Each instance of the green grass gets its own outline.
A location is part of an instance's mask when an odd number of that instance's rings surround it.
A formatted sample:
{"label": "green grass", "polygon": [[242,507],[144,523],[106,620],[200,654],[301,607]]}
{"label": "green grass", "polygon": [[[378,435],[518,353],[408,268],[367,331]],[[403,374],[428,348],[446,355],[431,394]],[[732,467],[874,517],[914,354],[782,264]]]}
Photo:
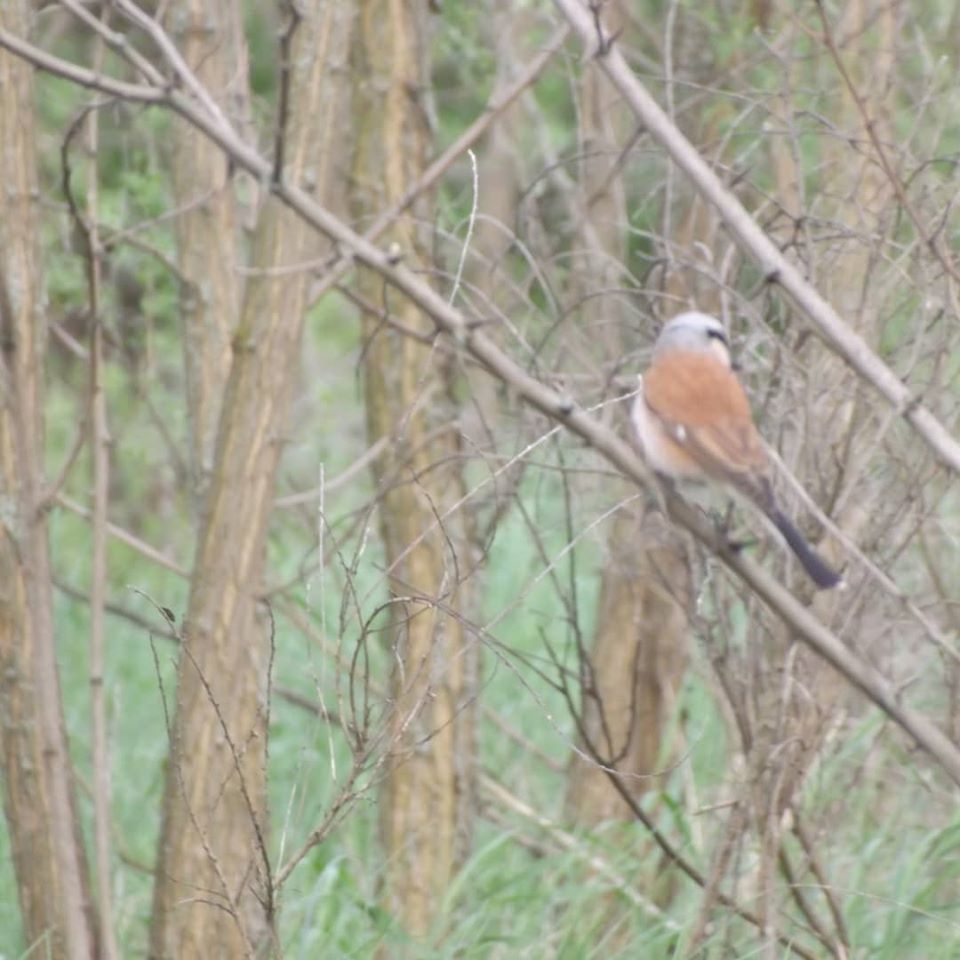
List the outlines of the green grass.
{"label": "green grass", "polygon": [[[335,832],[302,862],[282,894],[281,931],[287,957],[371,957],[379,944],[402,956],[422,958],[486,957],[671,957],[678,933],[696,916],[700,894],[683,881],[664,923],[631,906],[612,882],[590,871],[578,854],[553,848],[548,833],[505,812],[506,825],[480,820],[471,857],[445,895],[432,936],[423,944],[410,944],[377,904],[381,858],[376,833],[375,791],[362,798]],[[923,807],[906,807],[894,796],[875,802],[891,774],[888,762],[880,766],[875,783],[860,784],[856,793],[843,789],[875,745],[879,720],[870,712],[854,725],[808,786],[806,799],[813,813],[844,808],[820,842],[849,925],[856,956],[875,958],[949,958],[960,933],[960,820],[933,828]],[[517,655],[542,658],[542,635],[553,637],[562,651],[564,626],[545,578],[526,594],[523,585],[538,574],[539,564],[524,528],[514,517],[498,536],[485,577],[487,594],[504,606],[513,590],[524,598],[494,629],[502,648],[487,652],[484,702],[557,761],[565,761],[573,733],[563,702]],[[108,670],[116,852],[147,867],[155,854],[166,740],[154,662],[146,632],[121,620],[110,619]],[[273,854],[294,849],[323,814],[350,757],[338,730],[277,698],[274,703],[270,755]],[[87,610],[83,605],[59,595],[55,607],[68,727],[81,778],[89,780],[88,689],[86,681]],[[691,671],[682,698],[691,773],[703,802],[714,795],[725,780],[725,735],[712,696],[700,678],[701,668]],[[482,764],[542,815],[561,823],[564,777],[534,760],[516,743],[486,727],[482,741]],[[125,957],[143,954],[152,888],[148,873],[117,861],[114,877],[118,930]],[[150,606],[126,588],[130,583],[179,612],[185,599],[183,584],[117,549],[113,555],[112,596],[150,617]],[[628,844],[603,830],[580,841],[641,890],[661,868],[637,825]],[[332,667],[281,619],[277,637],[277,681],[328,691]],[[0,831],[0,957],[21,957],[22,950],[5,834]],[[58,568],[73,567],[73,581],[82,583],[87,531],[82,521],[56,513],[51,529]],[[660,825],[693,861],[704,867],[675,777],[670,798],[650,799]],[[757,947],[754,934],[722,914],[711,941],[737,943],[743,957]],[[595,549],[587,544],[581,564],[583,610],[590,611],[595,600]],[[168,696],[172,696],[172,646],[155,641]],[[606,930],[603,922],[611,902],[623,908],[617,924]],[[327,589],[327,621],[336,622],[337,589]],[[319,621],[316,592],[306,608]],[[536,856],[521,839],[544,845]],[[546,540],[562,542],[560,526]],[[83,794],[82,810],[89,820],[89,799]],[[903,796],[911,776],[902,773]]]}
{"label": "green grass", "polygon": [[[383,861],[377,837],[376,790],[368,791],[339,825],[299,866],[282,892],[280,926],[286,957],[369,957],[384,944],[391,954],[415,958],[670,957],[697,914],[701,893],[684,880],[661,922],[633,905],[611,880],[588,869],[581,854],[557,848],[546,831],[507,810],[478,823],[472,854],[444,896],[432,935],[424,943],[410,943],[377,903]],[[847,918],[856,957],[932,960],[953,957],[960,932],[960,821],[953,812],[914,802],[925,790],[911,766],[918,758],[898,751],[873,710],[849,723],[808,781],[804,794],[805,815],[818,831],[818,847]],[[484,601],[479,623],[495,621],[484,656],[483,703],[561,766],[567,761],[575,733],[562,696],[541,674],[556,676],[543,645],[547,637],[564,664],[573,666],[571,628],[525,522],[513,511],[502,526],[480,578]],[[109,619],[107,681],[113,773],[111,807],[116,833],[113,883],[119,936],[124,956],[143,955],[153,886],[148,871],[155,853],[167,743],[153,651],[147,630],[117,618]],[[350,752],[339,729],[277,697],[273,701],[270,752],[271,853],[277,866],[321,819],[349,768]],[[683,776],[690,780],[701,805],[729,797],[738,782],[729,767],[729,742],[701,653],[696,653],[679,704],[687,747],[684,776],[676,775],[645,804],[660,826],[699,868],[705,870],[724,816],[691,817]],[[55,613],[67,722],[79,776],[89,784],[88,610],[83,603],[57,593]],[[490,725],[481,727],[481,765],[538,813],[562,824],[565,778]],[[181,616],[186,604],[186,584],[120,545],[110,545],[110,598],[161,624],[143,593]],[[324,699],[334,711],[333,667],[322,653],[278,615],[276,682]],[[637,824],[626,831],[581,833],[581,844],[644,893],[663,868]],[[58,576],[84,590],[89,578],[89,528],[85,522],[59,509],[50,520],[52,551]],[[530,475],[522,488],[548,556],[558,558],[568,538],[559,493],[551,477]],[[295,593],[301,608],[317,628],[324,620],[332,636],[339,628],[345,574],[335,562],[323,576],[313,574]],[[573,552],[582,632],[590,637],[603,528],[585,533]],[[0,830],[0,958],[24,956],[6,833]],[[271,577],[281,581],[301,571],[312,535],[284,516],[276,521],[271,546]],[[714,957],[735,943],[738,956],[750,956],[759,944],[753,931],[721,912],[710,937]],[[379,550],[372,530],[357,583],[368,613],[383,594]],[[141,438],[127,482],[131,489],[150,492],[151,445]],[[173,697],[173,646],[161,638],[154,641],[168,701]],[[284,469],[306,478],[318,468],[320,454],[299,448]],[[332,512],[346,511],[369,493],[365,479],[327,505]],[[133,437],[144,411],[135,406],[115,410],[116,424]],[[189,524],[165,531],[179,556],[189,559]],[[360,450],[329,448],[325,469],[332,476]],[[598,507],[587,500],[578,503],[573,531],[585,531]],[[142,516],[143,530],[158,538],[165,527],[157,517]],[[372,642],[374,671],[383,682],[388,662]],[[342,641],[348,650],[356,639],[358,624],[348,616]],[[81,792],[81,807],[88,839],[91,814],[89,796]],[[567,556],[555,568],[564,589],[569,589]],[[621,907],[616,925],[605,926],[612,904]],[[54,428],[50,432],[59,446],[70,432]],[[740,898],[750,906],[747,881]]]}

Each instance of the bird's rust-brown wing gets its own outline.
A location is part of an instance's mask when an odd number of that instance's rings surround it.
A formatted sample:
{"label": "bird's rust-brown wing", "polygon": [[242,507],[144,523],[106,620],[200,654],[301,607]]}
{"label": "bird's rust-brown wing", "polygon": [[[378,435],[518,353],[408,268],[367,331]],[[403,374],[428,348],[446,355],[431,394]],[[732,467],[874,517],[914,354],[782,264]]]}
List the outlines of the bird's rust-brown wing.
{"label": "bird's rust-brown wing", "polygon": [[644,376],[644,398],[650,411],[659,418],[670,437],[710,475],[740,488],[754,496],[764,499],[768,462],[763,443],[755,426],[746,394],[733,372],[715,357],[703,352],[675,351],[660,357]]}

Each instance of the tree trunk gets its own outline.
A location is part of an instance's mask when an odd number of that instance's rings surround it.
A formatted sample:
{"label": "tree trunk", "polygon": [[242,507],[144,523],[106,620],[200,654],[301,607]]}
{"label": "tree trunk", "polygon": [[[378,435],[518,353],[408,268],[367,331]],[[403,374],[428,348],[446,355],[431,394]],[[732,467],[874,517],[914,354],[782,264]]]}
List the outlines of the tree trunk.
{"label": "tree trunk", "polygon": [[[228,160],[222,149],[186,121],[176,119],[174,126],[173,177],[174,204],[181,212],[175,221],[179,269],[182,277],[180,304],[187,389],[186,396],[195,495],[201,497],[212,467],[218,412],[230,364],[230,335],[237,318],[240,295],[236,200]],[[167,11],[168,27],[185,60],[216,103],[232,118],[235,104],[245,101],[236,88],[246,85],[246,73],[239,68],[245,61],[241,17],[237,0],[178,0]]]}
{"label": "tree trunk", "polygon": [[[477,215],[464,274],[467,289],[480,291],[487,303],[506,316],[526,309],[511,284],[509,252],[514,242],[514,223],[518,204],[522,147],[519,134],[522,122],[522,104],[518,101],[505,110],[484,136],[477,164]],[[487,3],[490,17],[481,40],[493,48],[496,66],[492,98],[511,85],[525,60],[523,39],[529,34],[527,21],[534,13],[528,10],[518,11],[514,0],[493,0]],[[496,443],[501,410],[501,385],[483,369],[466,368],[463,372],[469,386],[470,403],[463,407],[462,429],[470,445],[478,450],[492,449]],[[502,478],[505,490],[519,480],[523,470],[518,468]],[[501,324],[491,324],[487,330],[500,341]]]}
{"label": "tree trunk", "polygon": [[[271,632],[257,608],[276,473],[298,363],[309,273],[295,268],[323,251],[314,232],[279,202],[269,198],[264,205],[254,235],[251,273],[233,340],[233,359],[221,409],[213,473],[207,492],[178,669],[177,709],[173,728],[154,901],[151,956],[180,960],[261,955],[273,951],[274,906],[268,849],[266,795],[266,726]],[[334,206],[344,189],[334,160],[343,150],[346,70],[353,20],[350,5],[316,1],[297,5],[300,18],[289,55],[290,103],[286,122],[283,175],[288,181],[312,185],[320,202]]]}
{"label": "tree trunk", "polygon": [[[654,516],[642,517],[642,510],[624,507],[610,535],[601,584],[596,630],[589,668],[590,681],[584,687],[582,722],[592,753],[621,772],[637,797],[657,782],[652,775],[670,765],[663,755],[665,731],[675,712],[676,700],[686,667],[688,623],[685,606],[690,592],[689,568],[683,550],[678,547],[676,534]],[[634,820],[634,815],[601,768],[578,751],[571,762],[568,809],[577,822],[586,825],[614,819]]]}
{"label": "tree trunk", "polygon": [[[647,789],[663,755],[663,740],[685,670],[688,626],[685,611],[689,593],[689,570],[681,539],[661,519],[634,503],[621,508],[614,517],[605,553],[595,634],[589,662],[583,664],[583,724],[587,757],[595,751],[600,759],[622,771],[638,795]],[[580,237],[585,251],[580,283],[584,295],[601,293],[589,302],[589,323],[600,331],[590,339],[603,345],[606,364],[616,364],[624,352],[622,332],[631,320],[622,297],[613,292],[624,287],[627,221],[625,189],[616,163],[629,126],[619,112],[618,96],[600,69],[590,66],[580,79],[581,194],[586,200]],[[577,751],[570,761],[567,801],[568,813],[580,824],[634,817],[601,768]],[[618,30],[622,23],[616,16],[607,25]],[[624,497],[636,492],[624,484]]]}
{"label": "tree trunk", "polygon": [[[64,724],[53,632],[51,581],[47,526],[41,504],[43,493],[43,367],[46,338],[37,205],[38,191],[33,120],[32,67],[0,51],[0,176],[5,187],[0,193],[0,745],[2,749],[4,800],[25,936],[28,946],[51,958],[90,958],[97,954],[87,865],[78,823],[73,775]],[[21,36],[28,34],[29,4],[23,0],[8,0],[0,6],[0,27]]]}
{"label": "tree trunk", "polygon": [[[447,517],[444,511],[463,494],[457,434],[448,417],[436,413],[447,372],[432,369],[438,357],[429,347],[390,328],[388,318],[411,330],[429,335],[432,326],[417,308],[386,287],[380,277],[364,272],[358,281],[362,295],[371,306],[364,320],[365,386],[370,442],[389,435],[392,444],[376,465],[382,494],[380,516],[392,594],[405,600],[394,607],[391,640],[394,664],[391,754],[381,804],[388,906],[413,936],[424,936],[470,837],[475,759],[474,714],[470,701],[476,682],[476,645],[466,636],[460,619],[449,613],[465,606],[465,580],[472,564],[463,512]],[[358,147],[354,167],[354,202],[358,215],[368,215],[400,198],[424,168],[430,133],[424,108],[426,54],[424,4],[363,0],[356,55]],[[421,224],[430,218],[423,202],[408,215],[399,218],[387,239],[412,266],[429,263]]]}

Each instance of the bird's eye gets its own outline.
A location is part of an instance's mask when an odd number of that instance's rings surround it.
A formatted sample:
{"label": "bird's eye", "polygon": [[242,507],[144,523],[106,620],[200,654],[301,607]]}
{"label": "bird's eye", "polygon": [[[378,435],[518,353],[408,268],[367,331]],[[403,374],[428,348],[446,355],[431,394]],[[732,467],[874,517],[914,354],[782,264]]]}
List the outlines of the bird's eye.
{"label": "bird's eye", "polygon": [[725,333],[722,329],[710,327],[706,330],[708,338],[718,340],[726,346],[729,344]]}

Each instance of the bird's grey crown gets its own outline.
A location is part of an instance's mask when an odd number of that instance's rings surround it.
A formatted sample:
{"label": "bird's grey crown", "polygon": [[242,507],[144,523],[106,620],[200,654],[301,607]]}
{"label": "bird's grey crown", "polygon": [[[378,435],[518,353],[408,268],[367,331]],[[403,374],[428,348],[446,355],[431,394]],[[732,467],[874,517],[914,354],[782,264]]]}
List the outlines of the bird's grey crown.
{"label": "bird's grey crown", "polygon": [[715,317],[700,312],[693,311],[680,314],[669,321],[662,330],[655,346],[655,352],[665,349],[675,350],[680,349],[705,350],[711,349],[711,341],[719,340],[722,344],[727,345],[726,332],[721,322]]}

